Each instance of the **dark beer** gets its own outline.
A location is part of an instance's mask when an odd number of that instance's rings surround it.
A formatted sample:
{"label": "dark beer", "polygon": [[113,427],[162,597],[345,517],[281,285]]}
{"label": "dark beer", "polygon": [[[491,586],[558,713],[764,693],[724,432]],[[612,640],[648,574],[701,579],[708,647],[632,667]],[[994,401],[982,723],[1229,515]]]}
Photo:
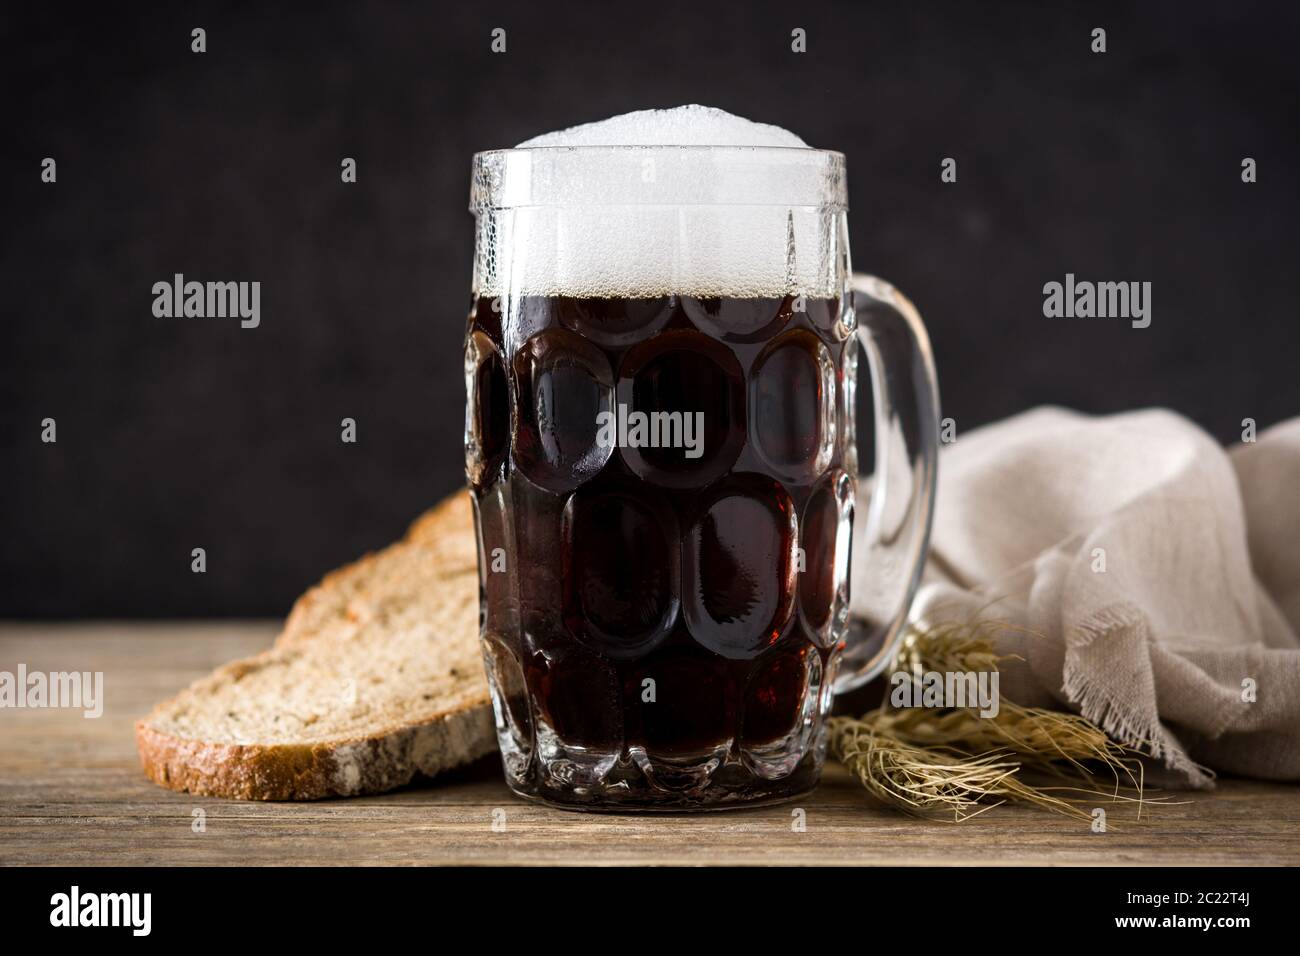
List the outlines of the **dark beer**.
{"label": "dark beer", "polygon": [[467,470],[476,506],[484,647],[508,777],[515,790],[565,802],[665,806],[797,793],[815,783],[824,745],[820,738],[847,613],[847,558],[853,491],[844,456],[853,439],[851,397],[856,345],[838,299],[657,297],[641,298],[477,297],[470,312],[467,340]]}

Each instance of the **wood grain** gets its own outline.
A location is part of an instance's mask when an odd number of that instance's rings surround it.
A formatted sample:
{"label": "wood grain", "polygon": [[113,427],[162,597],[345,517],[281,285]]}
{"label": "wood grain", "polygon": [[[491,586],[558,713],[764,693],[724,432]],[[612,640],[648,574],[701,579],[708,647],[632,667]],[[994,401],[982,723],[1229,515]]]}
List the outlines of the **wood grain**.
{"label": "wood grain", "polygon": [[[131,725],[155,703],[219,663],[266,648],[278,627],[272,622],[0,625],[0,669],[104,671],[106,704],[99,720],[71,710],[0,710],[0,864],[140,865],[189,863],[226,865],[445,864],[1085,864],[1300,864],[1300,787],[1227,779],[1212,793],[1177,795],[1185,804],[1158,808],[1138,823],[1125,808],[1108,809],[1112,828],[1102,835],[1077,822],[1030,809],[1002,806],[963,824],[914,820],[875,804],[839,766],[830,767],[819,790],[797,806],[806,813],[806,832],[794,832],[791,805],[718,813],[664,816],[584,814],[560,811],[519,801],[505,789],[495,757],[440,779],[378,797],[299,804],[258,804],[193,797],[158,789],[138,770]],[[193,832],[194,810],[203,810],[206,832]],[[504,810],[505,830],[493,831],[493,814]]]}

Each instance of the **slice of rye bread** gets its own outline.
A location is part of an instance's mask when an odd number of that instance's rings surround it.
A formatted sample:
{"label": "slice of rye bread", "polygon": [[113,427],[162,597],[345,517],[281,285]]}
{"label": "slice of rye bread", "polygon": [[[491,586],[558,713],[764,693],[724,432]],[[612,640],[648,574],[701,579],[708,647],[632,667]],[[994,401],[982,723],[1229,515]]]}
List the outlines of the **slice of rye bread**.
{"label": "slice of rye bread", "polygon": [[158,706],[136,725],[137,746],[146,775],[161,786],[197,794],[255,800],[302,800],[385,791],[409,782],[417,773],[431,775],[485,755],[496,748],[492,711],[478,640],[478,586],[475,543],[469,495],[462,490],[416,520],[403,540],[330,574],[298,600],[271,650],[225,665]]}

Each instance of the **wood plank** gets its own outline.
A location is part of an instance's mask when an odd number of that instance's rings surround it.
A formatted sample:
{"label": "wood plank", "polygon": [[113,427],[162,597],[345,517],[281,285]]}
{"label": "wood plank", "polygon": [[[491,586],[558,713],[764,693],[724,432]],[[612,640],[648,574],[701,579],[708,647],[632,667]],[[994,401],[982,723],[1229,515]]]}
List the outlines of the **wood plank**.
{"label": "wood plank", "polygon": [[[33,670],[91,670],[105,673],[105,709],[99,720],[66,710],[0,710],[0,864],[593,864],[953,864],[1208,865],[1300,863],[1300,787],[1227,779],[1213,793],[1176,795],[1186,803],[1152,809],[1141,823],[1126,808],[1108,809],[1112,826],[1108,833],[1094,834],[1086,824],[1031,809],[1002,806],[964,824],[912,819],[875,804],[841,767],[831,765],[820,788],[801,804],[697,815],[614,815],[565,812],[520,801],[505,788],[495,758],[389,795],[305,804],[262,804],[193,797],[156,788],[137,769],[132,722],[163,697],[228,659],[255,653],[270,644],[278,626],[271,622],[0,625],[0,669],[13,671],[20,660]],[[796,808],[806,813],[806,831],[791,827]],[[505,830],[493,831],[494,811],[504,811]],[[192,830],[196,809],[204,814],[205,832]]]}

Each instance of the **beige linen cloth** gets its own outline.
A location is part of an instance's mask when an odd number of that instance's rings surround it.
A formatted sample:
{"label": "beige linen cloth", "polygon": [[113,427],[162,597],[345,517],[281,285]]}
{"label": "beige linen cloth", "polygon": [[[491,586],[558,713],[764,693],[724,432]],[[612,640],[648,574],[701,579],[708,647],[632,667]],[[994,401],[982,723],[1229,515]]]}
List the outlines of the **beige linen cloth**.
{"label": "beige linen cloth", "polygon": [[1215,770],[1275,780],[1300,780],[1300,418],[1290,420],[1226,451],[1189,420],[1161,409],[1096,418],[1048,406],[960,436],[941,453],[931,556],[912,617],[929,622],[980,618],[1008,622],[1035,633],[1003,628],[996,633],[999,650],[1022,657],[1003,666],[1002,693],[1020,704],[1069,709],[1091,719],[1117,740],[1137,743],[1169,771],[1156,774],[1161,783],[1197,787],[1211,787]]}

